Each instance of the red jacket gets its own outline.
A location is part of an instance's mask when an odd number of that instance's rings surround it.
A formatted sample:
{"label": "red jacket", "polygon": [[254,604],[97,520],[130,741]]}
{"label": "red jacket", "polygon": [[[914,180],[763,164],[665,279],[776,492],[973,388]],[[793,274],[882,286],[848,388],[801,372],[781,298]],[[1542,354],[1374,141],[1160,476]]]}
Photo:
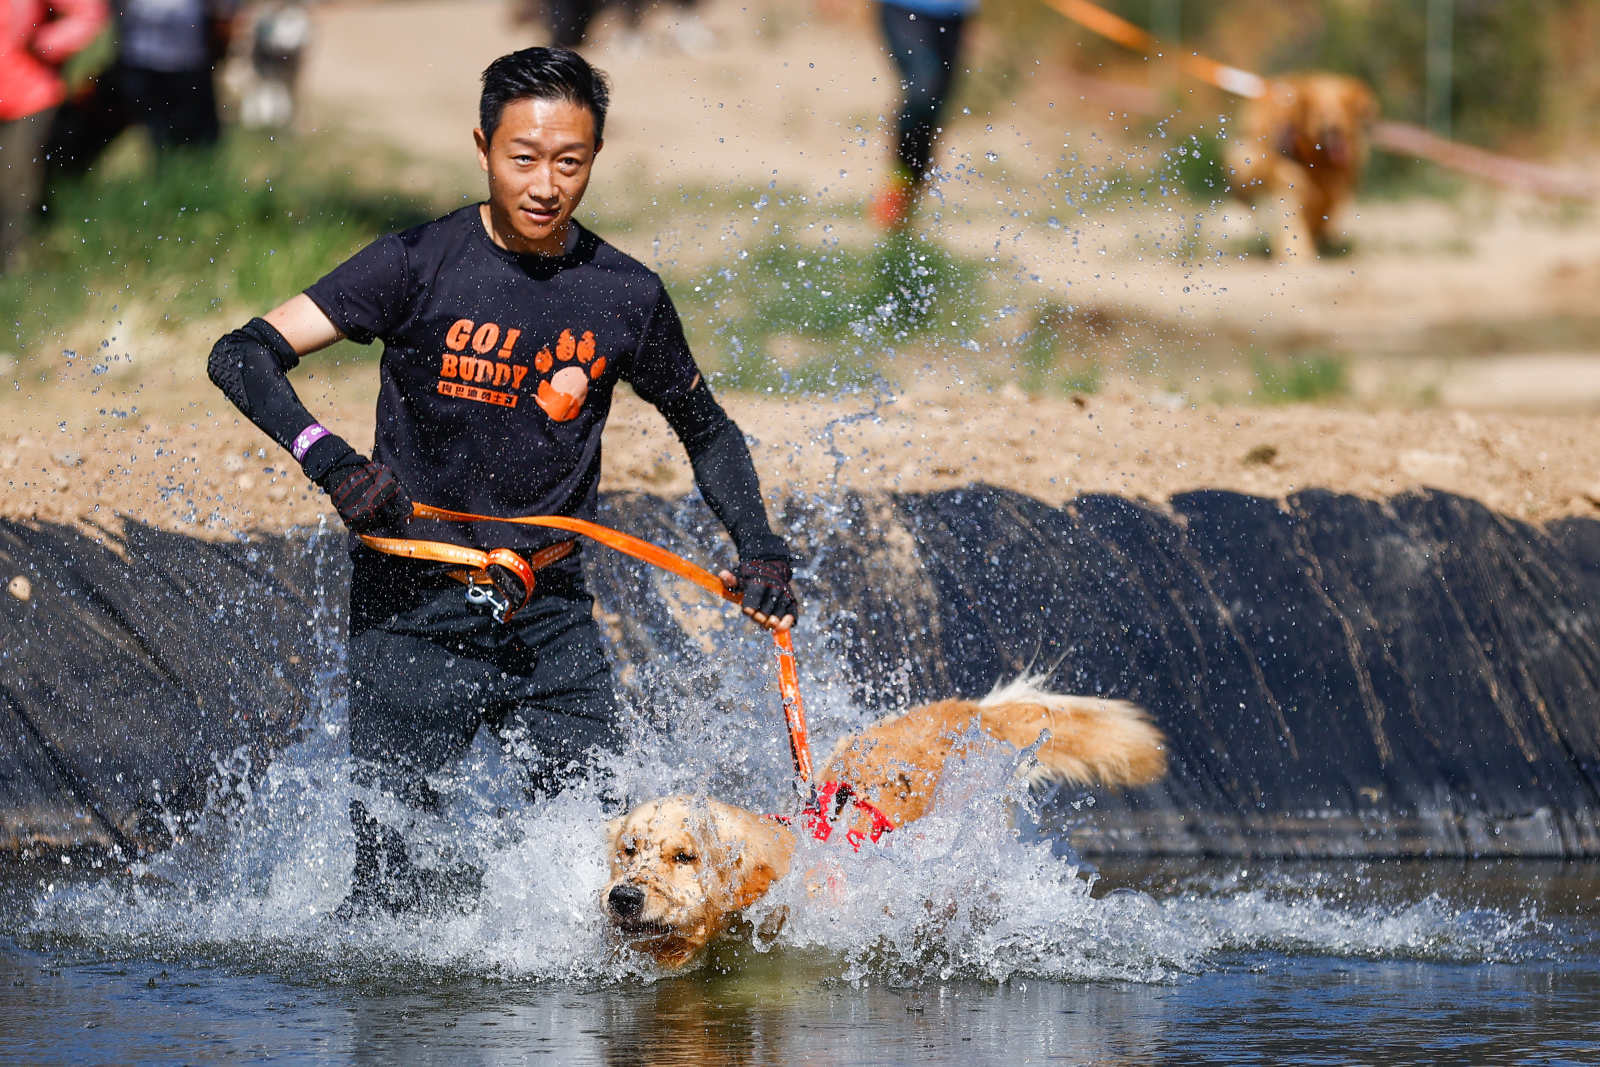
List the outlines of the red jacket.
{"label": "red jacket", "polygon": [[109,19],[105,0],[0,0],[0,121],[11,121],[61,104],[66,89],[58,70],[69,58],[90,44]]}

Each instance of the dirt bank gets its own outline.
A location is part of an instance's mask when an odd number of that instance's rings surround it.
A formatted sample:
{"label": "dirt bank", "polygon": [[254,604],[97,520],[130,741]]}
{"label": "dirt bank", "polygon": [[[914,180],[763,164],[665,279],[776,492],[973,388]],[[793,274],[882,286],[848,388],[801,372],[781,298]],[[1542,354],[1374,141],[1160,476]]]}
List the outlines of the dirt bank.
{"label": "dirt bank", "polygon": [[[1272,497],[1314,486],[1377,497],[1424,485],[1473,496],[1502,512],[1533,520],[1598,513],[1600,476],[1593,463],[1600,363],[1581,330],[1539,337],[1529,324],[1576,321],[1588,312],[1600,266],[1600,225],[1589,213],[1474,192],[1455,202],[1362,203],[1346,224],[1357,252],[1338,261],[1286,263],[1241,256],[1180,257],[1161,250],[1164,234],[1191,229],[1220,249],[1243,222],[1234,208],[1168,204],[1091,214],[1052,227],[1043,221],[1104,165],[1147,161],[1150,148],[1100,134],[1094,101],[1063,97],[1046,75],[1024,77],[1014,99],[953,122],[945,157],[958,174],[922,222],[953,247],[993,258],[996,272],[1030,269],[1017,287],[1223,337],[1292,329],[1368,355],[1352,364],[1353,395],[1338,407],[1216,403],[1176,362],[1168,385],[1110,375],[1104,392],[1031,397],[989,374],[974,385],[959,351],[899,371],[880,399],[727,395],[769,487],[809,493],[840,486],[918,491],[989,481],[1057,502],[1091,491],[1162,500],[1185,489],[1225,488]],[[811,22],[786,5],[708,1],[702,6],[719,43],[711,53],[625,52],[603,31],[593,55],[616,79],[616,107],[593,197],[602,208],[663,202],[659,225],[620,244],[649,263],[704,262],[726,254],[730,220],[679,191],[685,184],[756,188],[779,182],[825,204],[857,204],[878,182],[892,83],[865,21]],[[10,390],[0,448],[5,515],[63,520],[127,511],[163,525],[214,532],[315,522],[324,508],[284,456],[234,414],[203,379],[204,335],[179,345],[127,345],[133,364],[67,360]],[[478,71],[490,57],[536,37],[508,29],[498,0],[323,4],[306,84],[308,124],[395,146],[470,194],[477,186],[469,146]],[[606,456],[606,488],[683,492],[690,484],[681,452],[655,414],[631,399],[620,406]],[[372,363],[332,366],[310,360],[296,381],[313,409],[359,444],[371,441]],[[864,234],[857,207],[827,213],[829,226]],[[1063,178],[1066,155],[1083,173]]]}

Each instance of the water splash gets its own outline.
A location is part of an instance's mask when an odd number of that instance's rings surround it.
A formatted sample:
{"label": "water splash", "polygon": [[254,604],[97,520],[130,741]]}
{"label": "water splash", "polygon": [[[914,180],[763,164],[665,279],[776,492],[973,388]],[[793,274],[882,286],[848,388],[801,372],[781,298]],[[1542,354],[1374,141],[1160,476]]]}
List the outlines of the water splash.
{"label": "water splash", "polygon": [[[600,985],[654,980],[661,972],[611,939],[599,902],[607,878],[604,805],[597,789],[583,785],[536,805],[521,803],[518,767],[482,742],[441,786],[447,802],[440,815],[408,827],[413,849],[441,860],[469,858],[485,870],[482,898],[470,912],[339,924],[330,915],[347,890],[352,844],[344,807],[352,792],[340,726],[342,703],[326,706],[323,723],[254,780],[230,766],[206,811],[176,847],[141,864],[136,879],[51,884],[38,895],[25,936],[38,943],[74,944],[98,955],[214,962],[337,984],[411,984],[445,976]],[[1437,896],[1398,905],[1348,899],[1338,887],[1302,881],[1264,887],[1247,879],[1188,885],[1166,899],[1098,884],[1047,838],[1016,829],[1015,811],[1033,802],[1011,779],[1017,754],[989,750],[947,773],[933,815],[858,853],[802,839],[793,870],[749,916],[758,929],[785,915],[778,931],[755,937],[749,949],[780,959],[788,955],[841,980],[902,986],[960,980],[1005,983],[1028,980],[1167,982],[1215,968],[1242,952],[1473,961],[1512,958],[1541,926],[1535,915],[1455,907]],[[651,744],[634,744],[608,768],[634,796],[695,788],[700,769],[687,768]],[[761,808],[784,790],[722,774],[727,798]],[[689,727],[706,765],[718,761],[713,726]],[[653,743],[652,726],[633,724]]]}
{"label": "water splash", "polygon": [[[248,748],[218,757],[201,812],[165,820],[175,844],[122,877],[85,882],[82,873],[42,884],[21,935],[39,945],[73,945],[98,956],[210,961],[332,983],[416,983],[433,976],[608,985],[658,978],[651,964],[613,942],[599,903],[607,872],[604,791],[583,782],[550,801],[525,802],[519,765],[484,738],[436,785],[445,801],[436,817],[391,812],[423,862],[476,864],[484,873],[482,897],[470,911],[343,925],[330,917],[348,889],[353,846],[345,809],[355,791],[346,750],[343,648],[330,607],[333,575],[322,574],[314,594],[315,707],[302,739],[263,766]],[[1031,980],[1167,982],[1224,965],[1230,956],[1248,952],[1475,961],[1515,958],[1551,930],[1534,911],[1460,907],[1437,895],[1396,903],[1303,875],[1275,882],[1241,876],[1179,885],[1157,897],[1100,883],[1076,863],[1055,832],[1038,832],[1037,799],[1012,781],[1018,755],[989,748],[947,770],[934,814],[858,854],[803,840],[793,870],[749,916],[759,930],[782,913],[787,921],[751,942],[749,950],[848,981],[910,985],[958,980],[1004,983]],[[620,795],[636,800],[673,793],[699,793],[768,812],[793,806],[770,666],[740,628],[708,629],[709,655],[639,665],[629,691],[670,695],[626,705],[622,726],[626,742],[605,768]],[[861,693],[853,681],[812,663],[804,681],[819,755],[837,737],[876,719],[893,695]]]}

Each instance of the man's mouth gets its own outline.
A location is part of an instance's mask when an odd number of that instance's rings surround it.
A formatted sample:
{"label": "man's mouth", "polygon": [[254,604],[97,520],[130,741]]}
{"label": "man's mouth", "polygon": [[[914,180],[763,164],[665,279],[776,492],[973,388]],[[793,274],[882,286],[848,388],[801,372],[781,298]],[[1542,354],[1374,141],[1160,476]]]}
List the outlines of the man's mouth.
{"label": "man's mouth", "polygon": [[523,214],[536,224],[545,225],[552,223],[559,218],[560,213],[558,208],[526,208],[522,209]]}

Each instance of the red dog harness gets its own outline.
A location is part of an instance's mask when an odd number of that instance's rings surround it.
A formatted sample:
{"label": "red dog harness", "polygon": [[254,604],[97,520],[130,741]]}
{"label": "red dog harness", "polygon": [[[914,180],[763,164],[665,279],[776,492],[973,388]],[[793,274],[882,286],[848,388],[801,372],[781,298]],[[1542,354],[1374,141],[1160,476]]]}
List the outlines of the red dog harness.
{"label": "red dog harness", "polygon": [[[879,842],[884,834],[895,829],[894,824],[880,809],[855,793],[848,783],[827,780],[799,816],[811,837],[818,841],[827,841],[833,836],[834,822],[848,807],[853,807],[869,818],[871,825],[865,833],[858,829],[851,829],[843,835],[853,851],[859,851],[863,841]],[[778,814],[764,816],[787,826],[792,824],[792,817]]]}

